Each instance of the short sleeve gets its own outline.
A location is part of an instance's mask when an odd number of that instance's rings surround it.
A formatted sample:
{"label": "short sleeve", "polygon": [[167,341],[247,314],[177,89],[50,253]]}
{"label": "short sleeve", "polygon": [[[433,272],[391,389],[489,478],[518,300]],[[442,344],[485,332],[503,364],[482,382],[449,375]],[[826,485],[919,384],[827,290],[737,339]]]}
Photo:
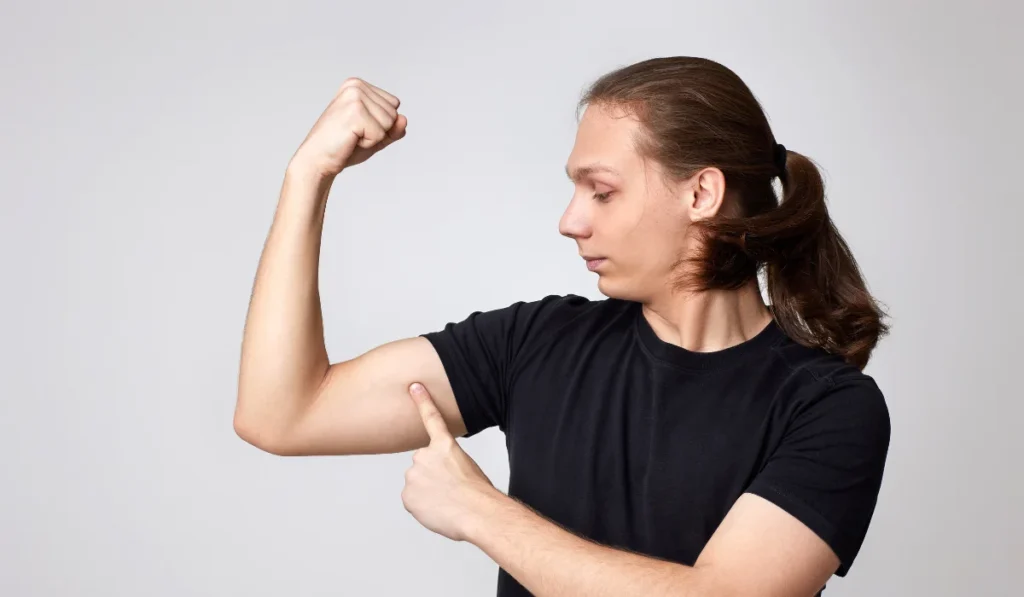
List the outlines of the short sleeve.
{"label": "short sleeve", "polygon": [[509,390],[509,377],[518,356],[546,338],[567,317],[580,305],[587,303],[588,299],[572,295],[551,295],[529,302],[520,301],[499,309],[473,312],[462,321],[449,323],[439,330],[422,334],[434,347],[443,365],[467,431],[464,437],[470,437],[488,428],[497,426],[504,432],[507,427],[507,405]]}
{"label": "short sleeve", "polygon": [[891,430],[889,414],[883,395],[870,377],[864,376],[854,381],[836,382],[794,414],[781,441],[747,491],[771,501],[801,521],[831,546],[841,562],[835,575],[845,576],[859,552],[874,512],[887,456]]}

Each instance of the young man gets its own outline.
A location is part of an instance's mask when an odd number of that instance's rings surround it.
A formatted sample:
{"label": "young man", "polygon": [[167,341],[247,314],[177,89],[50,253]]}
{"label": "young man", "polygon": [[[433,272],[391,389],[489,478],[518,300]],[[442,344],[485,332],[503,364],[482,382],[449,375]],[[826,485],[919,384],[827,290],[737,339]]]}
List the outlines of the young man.
{"label": "young man", "polygon": [[[235,429],[242,438],[265,451],[285,455],[392,453],[415,449],[402,500],[425,527],[452,539],[473,542],[501,566],[498,595],[717,595],[808,596],[818,594],[833,573],[845,575],[863,540],[877,497],[889,439],[889,420],[883,395],[861,368],[882,329],[848,256],[825,214],[820,179],[808,160],[775,144],[765,122],[738,123],[732,133],[714,99],[753,102],[734,74],[710,61],[680,58],[648,61],[610,74],[593,87],[566,170],[578,189],[560,223],[561,233],[575,240],[607,301],[555,295],[480,314],[428,334],[384,344],[352,360],[331,364],[326,354],[316,279],[324,209],[334,177],[405,136],[407,122],[394,95],[359,79],[347,79],[290,161],[273,224],[257,273],[244,335]],[[496,489],[454,439],[495,426],[507,434],[510,459],[509,496]],[[768,267],[773,307],[764,305],[755,275],[758,266]],[[764,194],[774,176],[783,177],[787,199],[781,208]],[[697,128],[682,134],[665,119],[684,112]],[[847,288],[846,297],[826,302],[831,287]],[[796,263],[804,274],[794,275],[784,265]],[[862,318],[853,322],[837,314],[853,312]],[[703,143],[702,129],[716,135]]]}

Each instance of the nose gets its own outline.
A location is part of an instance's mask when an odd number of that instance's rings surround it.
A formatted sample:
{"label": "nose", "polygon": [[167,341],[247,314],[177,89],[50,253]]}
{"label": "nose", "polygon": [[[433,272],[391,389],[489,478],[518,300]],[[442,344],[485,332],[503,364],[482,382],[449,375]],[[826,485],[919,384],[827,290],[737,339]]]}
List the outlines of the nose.
{"label": "nose", "polygon": [[585,206],[574,196],[559,221],[559,232],[564,236],[575,239],[591,237],[592,231],[590,217]]}

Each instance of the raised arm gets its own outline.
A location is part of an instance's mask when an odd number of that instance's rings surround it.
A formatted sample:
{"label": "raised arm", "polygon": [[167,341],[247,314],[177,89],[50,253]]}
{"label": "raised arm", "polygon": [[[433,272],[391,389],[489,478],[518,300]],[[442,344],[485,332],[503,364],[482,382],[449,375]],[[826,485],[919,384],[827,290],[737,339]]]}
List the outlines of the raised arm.
{"label": "raised arm", "polygon": [[405,135],[407,119],[398,113],[399,99],[359,78],[346,80],[289,162],[275,215],[258,265],[243,336],[234,429],[242,439],[265,451],[282,455],[381,453],[404,451],[426,445],[428,439],[415,405],[408,395],[408,385],[417,380],[429,388],[454,435],[466,432],[441,361],[430,342],[419,336],[384,344],[348,361],[330,364],[325,346],[318,283],[319,255],[326,203],[336,176],[344,169],[362,162]]}

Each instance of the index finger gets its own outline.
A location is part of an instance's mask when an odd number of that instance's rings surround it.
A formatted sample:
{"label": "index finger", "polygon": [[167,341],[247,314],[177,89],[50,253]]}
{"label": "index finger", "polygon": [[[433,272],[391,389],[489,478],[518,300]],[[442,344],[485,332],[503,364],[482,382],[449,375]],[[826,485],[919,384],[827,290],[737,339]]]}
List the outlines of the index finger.
{"label": "index finger", "polygon": [[423,384],[415,383],[410,386],[410,393],[416,403],[431,442],[440,439],[452,437],[443,418]]}
{"label": "index finger", "polygon": [[387,102],[396,109],[400,106],[400,99],[375,85],[364,81],[369,88],[375,92]]}

